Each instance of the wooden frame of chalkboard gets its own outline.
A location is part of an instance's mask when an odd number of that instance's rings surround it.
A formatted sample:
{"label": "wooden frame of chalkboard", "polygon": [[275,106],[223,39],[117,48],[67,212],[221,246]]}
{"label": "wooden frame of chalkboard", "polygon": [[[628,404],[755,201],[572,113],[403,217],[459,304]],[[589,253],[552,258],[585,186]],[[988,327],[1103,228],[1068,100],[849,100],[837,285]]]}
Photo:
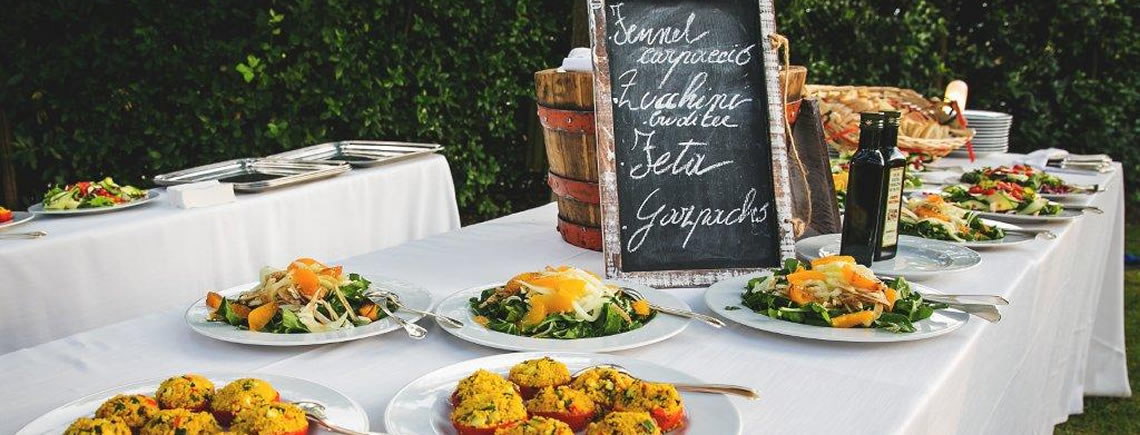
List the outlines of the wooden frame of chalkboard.
{"label": "wooden frame of chalkboard", "polygon": [[595,109],[602,210],[603,249],[606,277],[640,282],[656,287],[686,287],[706,285],[722,279],[780,265],[784,259],[795,258],[783,103],[778,83],[779,62],[769,37],[776,31],[773,0],[590,0],[590,32],[594,64]]}

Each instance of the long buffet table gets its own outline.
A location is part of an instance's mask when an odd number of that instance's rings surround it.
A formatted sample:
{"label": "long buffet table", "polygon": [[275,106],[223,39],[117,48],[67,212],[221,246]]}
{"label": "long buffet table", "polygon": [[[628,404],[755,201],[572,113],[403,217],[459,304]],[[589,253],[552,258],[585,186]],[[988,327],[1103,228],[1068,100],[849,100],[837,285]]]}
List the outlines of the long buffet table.
{"label": "long buffet table", "polygon": [[[719,330],[695,323],[677,337],[646,347],[618,353],[681,369],[708,381],[748,385],[761,391],[761,400],[732,399],[744,418],[745,433],[1047,433],[1070,414],[1080,412],[1084,395],[1126,396],[1130,394],[1124,355],[1123,322],[1123,186],[1119,168],[1115,173],[1090,177],[1068,176],[1073,182],[1107,184],[1109,189],[1091,202],[1107,212],[1103,215],[1088,215],[1071,224],[1047,225],[1060,237],[983,253],[983,265],[969,271],[923,282],[949,293],[1003,294],[1011,302],[996,325],[974,319],[955,333],[923,341],[892,344],[851,344],[806,340],[765,333],[734,324]],[[339,389],[362,404],[370,416],[372,430],[384,430],[383,413],[390,399],[404,385],[427,372],[462,360],[495,354],[499,351],[458,340],[426,321],[431,337],[413,342],[400,331],[349,343],[303,348],[271,348],[229,344],[195,334],[183,323],[184,302],[169,299],[149,310],[151,314],[0,356],[0,384],[11,399],[0,413],[0,433],[10,433],[42,413],[81,396],[129,382],[191,371],[249,371],[302,377]],[[347,269],[418,282],[430,289],[437,301],[455,291],[547,265],[567,264],[600,271],[601,255],[564,244],[555,230],[556,208],[547,206],[342,261]],[[707,313],[701,289],[679,289],[674,292],[699,311]]]}
{"label": "long buffet table", "polygon": [[239,194],[235,203],[183,211],[165,200],[113,213],[62,218],[41,216],[10,231],[46,231],[50,235],[38,240],[0,240],[0,314],[0,354],[153,312],[156,306],[191,303],[206,292],[255,280],[262,265],[283,264],[301,255],[322,258],[341,258],[369,252],[459,228],[459,216],[449,166],[445,157],[434,154],[370,169],[356,169],[334,178],[257,194]]}

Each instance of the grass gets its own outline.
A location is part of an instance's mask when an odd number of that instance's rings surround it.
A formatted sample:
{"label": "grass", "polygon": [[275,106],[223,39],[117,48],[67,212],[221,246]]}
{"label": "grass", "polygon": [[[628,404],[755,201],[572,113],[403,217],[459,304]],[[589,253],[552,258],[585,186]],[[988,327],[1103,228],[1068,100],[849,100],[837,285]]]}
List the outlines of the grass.
{"label": "grass", "polygon": [[[1134,395],[1128,399],[1096,397],[1086,397],[1084,402],[1085,408],[1083,415],[1070,416],[1068,422],[1055,426],[1055,434],[1083,434],[1140,433],[1140,365],[1140,309],[1140,269],[1125,270],[1125,329],[1129,379]],[[1126,252],[1140,253],[1140,222],[1128,222],[1126,228]]]}

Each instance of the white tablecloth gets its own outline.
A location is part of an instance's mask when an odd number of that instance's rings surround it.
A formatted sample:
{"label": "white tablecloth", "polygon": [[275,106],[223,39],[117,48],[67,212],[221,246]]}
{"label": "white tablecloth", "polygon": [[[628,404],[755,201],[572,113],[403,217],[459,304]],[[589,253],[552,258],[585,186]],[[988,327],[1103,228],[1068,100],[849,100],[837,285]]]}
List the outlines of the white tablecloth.
{"label": "white tablecloth", "polygon": [[[718,331],[697,323],[673,339],[621,353],[687,371],[707,381],[749,385],[762,392],[760,401],[732,399],[743,417],[746,433],[1050,433],[1054,424],[1079,411],[1082,395],[1130,395],[1124,358],[1121,253],[1123,236],[1122,182],[1119,172],[1101,178],[1111,188],[1092,203],[1107,210],[1105,215],[1089,215],[1072,224],[1049,225],[1060,237],[1006,249],[983,252],[984,263],[977,269],[924,282],[946,292],[1000,294],[1012,301],[999,324],[973,320],[953,334],[918,342],[894,344],[843,344],[785,337],[734,325]],[[0,382],[10,400],[0,413],[0,433],[9,433],[48,410],[78,397],[129,382],[192,371],[247,371],[299,376],[339,389],[364,405],[375,430],[384,430],[383,413],[394,393],[413,379],[447,364],[500,352],[453,338],[432,323],[422,322],[432,334],[425,341],[412,341],[400,331],[355,342],[307,348],[275,348],[244,346],[216,341],[195,334],[182,321],[183,304],[173,304],[146,316],[0,356]],[[347,269],[410,280],[428,287],[438,300],[458,290],[547,265],[568,264],[601,271],[601,255],[562,243],[555,229],[556,208],[548,206],[343,261]],[[702,289],[680,289],[675,294],[706,314]]]}
{"label": "white tablecloth", "polygon": [[264,265],[283,265],[300,256],[328,259],[358,255],[460,227],[452,177],[445,157],[433,154],[370,169],[355,169],[337,177],[259,194],[239,194],[236,202],[207,208],[179,209],[161,198],[155,203],[107,214],[59,218],[41,216],[10,231],[46,230],[50,236],[36,240],[0,240],[0,324],[0,354],[153,312],[156,306],[187,303],[202,297],[207,290],[223,288],[256,280],[258,270]]}

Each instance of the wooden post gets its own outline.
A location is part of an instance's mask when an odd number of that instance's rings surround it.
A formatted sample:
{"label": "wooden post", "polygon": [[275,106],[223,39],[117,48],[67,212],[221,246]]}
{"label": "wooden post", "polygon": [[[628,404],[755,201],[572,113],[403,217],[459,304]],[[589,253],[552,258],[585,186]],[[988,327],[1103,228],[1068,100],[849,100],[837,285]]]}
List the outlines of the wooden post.
{"label": "wooden post", "polygon": [[4,111],[0,110],[0,170],[0,188],[2,188],[2,194],[3,204],[10,208],[17,208],[19,199],[13,160],[12,141],[12,137],[6,115]]}

